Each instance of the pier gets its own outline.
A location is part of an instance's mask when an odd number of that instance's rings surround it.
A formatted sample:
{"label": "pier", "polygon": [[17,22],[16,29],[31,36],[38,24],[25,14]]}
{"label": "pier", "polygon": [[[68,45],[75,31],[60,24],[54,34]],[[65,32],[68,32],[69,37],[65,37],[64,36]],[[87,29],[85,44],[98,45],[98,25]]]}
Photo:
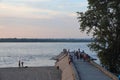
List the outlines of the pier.
{"label": "pier", "polygon": [[97,68],[91,64],[87,62],[80,60],[74,60],[74,62],[73,62],[78,74],[79,78],[79,80],[113,80],[105,74]]}
{"label": "pier", "polygon": [[[57,58],[59,59],[58,62],[56,64],[57,68],[59,65],[59,67],[62,71],[62,80],[118,80],[117,76],[116,76],[105,69],[93,61],[93,59],[89,60],[89,61],[82,59],[79,58],[78,60],[76,56],[74,56],[74,52],[67,52],[69,53],[62,52],[62,54],[64,53],[63,57],[60,55],[61,56]],[[72,56],[72,61],[71,59]]]}

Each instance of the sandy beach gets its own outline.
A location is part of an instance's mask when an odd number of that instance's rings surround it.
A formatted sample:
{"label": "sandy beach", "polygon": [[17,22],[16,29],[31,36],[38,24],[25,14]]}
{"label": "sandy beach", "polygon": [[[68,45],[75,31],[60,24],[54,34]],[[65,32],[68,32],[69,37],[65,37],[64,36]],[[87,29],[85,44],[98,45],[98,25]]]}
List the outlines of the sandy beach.
{"label": "sandy beach", "polygon": [[0,68],[0,80],[61,80],[61,71],[57,69],[55,68],[57,67],[32,67],[24,68],[20,68],[14,67],[16,68]]}

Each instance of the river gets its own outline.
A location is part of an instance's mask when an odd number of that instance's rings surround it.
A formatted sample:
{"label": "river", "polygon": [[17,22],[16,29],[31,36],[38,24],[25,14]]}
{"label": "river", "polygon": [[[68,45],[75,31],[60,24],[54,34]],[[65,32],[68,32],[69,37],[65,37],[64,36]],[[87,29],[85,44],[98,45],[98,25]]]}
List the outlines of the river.
{"label": "river", "polygon": [[53,60],[51,60],[51,58],[59,54],[64,48],[66,49],[70,49],[70,51],[77,50],[78,50],[80,47],[81,51],[83,50],[88,54],[94,58],[97,58],[96,53],[93,52],[89,50],[90,49],[86,46],[90,43],[86,42],[88,43],[81,42],[77,43],[68,43],[54,42],[50,43],[52,42],[40,43],[41,42],[25,43],[26,42],[22,43],[21,42],[19,43],[0,43],[0,67],[17,67],[18,65],[18,61],[20,60],[24,62],[24,66],[54,66],[55,61]]}

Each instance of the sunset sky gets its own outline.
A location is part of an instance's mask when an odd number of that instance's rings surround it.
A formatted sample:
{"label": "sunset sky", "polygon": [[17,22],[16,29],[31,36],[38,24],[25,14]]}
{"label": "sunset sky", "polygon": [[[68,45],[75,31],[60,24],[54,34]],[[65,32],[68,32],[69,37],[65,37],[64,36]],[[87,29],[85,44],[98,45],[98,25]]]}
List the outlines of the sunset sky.
{"label": "sunset sky", "polygon": [[0,38],[80,38],[91,37],[89,36],[88,36],[84,33],[80,32],[79,28],[79,24],[77,19],[77,15],[76,12],[78,11],[82,12],[87,10],[87,0],[0,0]]}

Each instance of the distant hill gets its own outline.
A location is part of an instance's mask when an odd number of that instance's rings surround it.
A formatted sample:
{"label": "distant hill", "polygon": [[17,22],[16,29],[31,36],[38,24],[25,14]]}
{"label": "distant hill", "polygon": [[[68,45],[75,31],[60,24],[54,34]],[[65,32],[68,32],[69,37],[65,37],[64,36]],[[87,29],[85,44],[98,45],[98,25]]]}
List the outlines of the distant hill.
{"label": "distant hill", "polygon": [[94,40],[90,39],[37,39],[23,38],[0,38],[0,42],[92,42]]}

